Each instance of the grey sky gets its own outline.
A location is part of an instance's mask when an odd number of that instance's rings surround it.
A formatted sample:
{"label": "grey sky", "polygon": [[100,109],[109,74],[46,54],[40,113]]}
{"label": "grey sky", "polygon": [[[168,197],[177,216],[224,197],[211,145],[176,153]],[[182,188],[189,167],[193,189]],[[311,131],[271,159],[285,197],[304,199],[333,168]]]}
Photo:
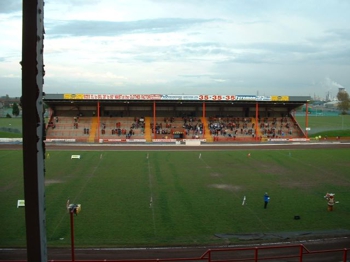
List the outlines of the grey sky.
{"label": "grey sky", "polygon": [[[339,87],[349,88],[350,82],[350,1],[342,0],[267,1],[249,0],[169,0],[165,1],[157,0],[46,0],[44,9],[45,25],[44,59],[46,71],[44,91],[48,93],[84,93],[143,94],[155,93],[164,94],[222,94],[309,95],[324,98],[329,91],[335,97]],[[0,44],[0,83],[1,93],[16,96],[21,94],[21,25],[21,1],[0,0],[0,30],[2,37]]]}

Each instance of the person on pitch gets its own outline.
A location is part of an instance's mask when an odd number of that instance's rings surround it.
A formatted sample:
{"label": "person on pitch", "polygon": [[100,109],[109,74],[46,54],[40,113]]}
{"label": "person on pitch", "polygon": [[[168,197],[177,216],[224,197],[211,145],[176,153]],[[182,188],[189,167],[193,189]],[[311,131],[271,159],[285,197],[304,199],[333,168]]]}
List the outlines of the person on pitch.
{"label": "person on pitch", "polygon": [[264,209],[266,209],[269,202],[270,198],[267,192],[265,192],[264,197]]}

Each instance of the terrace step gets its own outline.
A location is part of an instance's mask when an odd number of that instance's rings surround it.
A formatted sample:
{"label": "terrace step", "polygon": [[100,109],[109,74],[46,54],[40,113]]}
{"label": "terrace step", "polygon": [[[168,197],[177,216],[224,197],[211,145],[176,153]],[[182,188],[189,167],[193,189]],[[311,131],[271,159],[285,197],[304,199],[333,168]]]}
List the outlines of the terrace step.
{"label": "terrace step", "polygon": [[98,127],[98,118],[96,117],[92,117],[92,121],[91,125],[90,130],[88,141],[89,143],[93,143],[95,139],[96,131]]}
{"label": "terrace step", "polygon": [[144,136],[145,136],[146,142],[152,142],[152,134],[150,126],[151,120],[151,118],[149,117],[145,117],[145,121]]}

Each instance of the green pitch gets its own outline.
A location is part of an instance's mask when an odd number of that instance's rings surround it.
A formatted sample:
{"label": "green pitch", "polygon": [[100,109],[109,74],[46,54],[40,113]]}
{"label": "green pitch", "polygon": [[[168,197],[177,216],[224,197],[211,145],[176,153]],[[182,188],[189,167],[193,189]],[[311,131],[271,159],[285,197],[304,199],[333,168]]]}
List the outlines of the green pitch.
{"label": "green pitch", "polygon": [[[83,151],[48,151],[49,156],[46,160],[46,212],[47,238],[49,246],[70,246],[70,224],[69,215],[66,210],[66,201],[82,205],[82,211],[75,219],[75,246],[111,246],[116,247],[127,246],[221,244],[234,241],[217,238],[214,234],[247,233],[268,233],[273,232],[345,229],[350,230],[350,182],[349,169],[350,149],[286,150],[252,150],[196,152],[124,151]],[[0,247],[25,246],[25,226],[24,207],[16,208],[17,200],[23,199],[22,151],[0,151],[0,213]],[[327,211],[327,202],[323,197],[327,192],[335,193],[335,200],[339,202],[332,213]],[[263,195],[266,191],[270,194],[271,200],[267,209],[263,209]],[[71,159],[71,155],[80,155],[81,159]],[[299,215],[302,219],[294,220],[294,215]],[[246,203],[242,204],[245,195]]]}

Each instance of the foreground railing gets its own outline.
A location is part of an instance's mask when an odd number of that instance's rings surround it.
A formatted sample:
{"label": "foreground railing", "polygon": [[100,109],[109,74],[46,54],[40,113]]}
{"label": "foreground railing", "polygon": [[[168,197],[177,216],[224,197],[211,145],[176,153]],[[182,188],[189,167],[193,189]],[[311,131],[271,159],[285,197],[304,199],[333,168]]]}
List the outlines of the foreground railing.
{"label": "foreground railing", "polygon": [[[50,262],[66,262],[70,261],[85,262],[147,262],[194,261],[222,262],[227,261],[233,262],[236,261],[252,261],[256,262],[263,261],[281,261],[281,259],[288,259],[288,261],[296,261],[300,262],[307,261],[303,259],[312,259],[310,261],[326,261],[330,262],[332,261],[347,262],[349,248],[324,250],[311,251],[301,244],[296,245],[267,246],[257,247],[235,248],[208,249],[201,257],[173,258],[141,259],[128,259],[110,260],[106,259],[96,260],[74,260],[74,258],[71,260],[47,260]],[[25,262],[25,260],[0,260],[2,262]]]}

